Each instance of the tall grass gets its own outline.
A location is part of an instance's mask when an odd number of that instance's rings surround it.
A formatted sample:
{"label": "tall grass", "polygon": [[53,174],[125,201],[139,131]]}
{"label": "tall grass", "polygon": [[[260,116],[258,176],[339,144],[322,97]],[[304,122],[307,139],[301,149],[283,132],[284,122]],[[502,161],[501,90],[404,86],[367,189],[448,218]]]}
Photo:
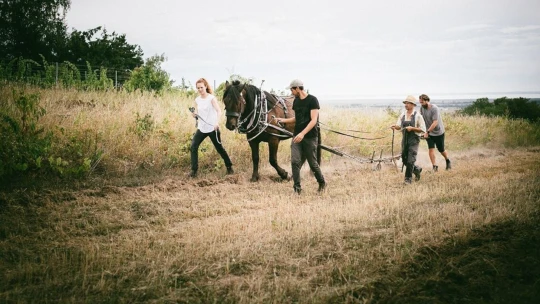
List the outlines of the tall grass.
{"label": "tall grass", "polygon": [[[163,95],[51,90],[40,92],[42,106],[48,110],[41,123],[60,139],[52,150],[62,151],[60,146],[79,144],[104,151],[103,157],[93,172],[104,177],[116,177],[115,181],[75,190],[68,187],[36,190],[25,188],[0,193],[0,302],[141,303],[376,303],[386,296],[406,302],[440,302],[445,294],[459,302],[483,302],[508,283],[504,280],[494,285],[480,283],[481,295],[467,293],[469,283],[478,283],[477,274],[493,273],[522,287],[511,295],[535,297],[534,286],[529,289],[512,265],[502,264],[494,257],[459,244],[478,243],[472,236],[479,231],[490,231],[493,224],[536,222],[540,192],[538,147],[540,126],[523,121],[449,114],[444,117],[447,127],[447,145],[454,163],[453,171],[424,172],[421,180],[411,186],[402,186],[403,175],[390,166],[383,166],[381,172],[327,153],[322,168],[329,185],[327,193],[316,194],[316,182],[305,167],[302,172],[304,191],[302,196],[294,196],[291,183],[273,181],[273,169],[262,161],[261,182],[247,183],[251,167],[250,152],[245,137],[222,128],[223,142],[235,164],[236,174],[225,177],[218,157],[208,140],[201,148],[201,165],[206,171],[202,178],[190,179],[177,173],[188,169],[190,137],[196,128],[188,109],[192,100],[181,95]],[[332,128],[367,132],[352,134],[368,137],[386,136],[376,141],[358,140],[323,131],[323,143],[360,157],[370,157],[373,150],[391,154],[391,124],[395,123],[396,114],[389,111],[366,112],[332,108],[322,102],[321,120]],[[427,286],[418,299],[404,298],[398,288],[426,270],[427,263],[415,258],[424,251],[454,270],[450,279],[437,273],[423,279]],[[534,277],[538,258],[526,251],[516,251],[512,259],[505,259],[505,264],[523,259]],[[161,178],[130,185],[126,181],[133,172],[158,172]],[[508,234],[505,229],[489,242],[513,240],[526,233]],[[287,163],[290,153],[287,142],[281,145],[280,162]],[[464,255],[443,255],[443,246],[464,250]],[[506,242],[500,249],[488,244],[492,251],[502,254],[512,249]],[[419,163],[428,162],[425,150],[420,150]],[[395,151],[399,150],[400,134],[395,134]],[[464,278],[466,262],[473,275]],[[27,88],[27,93],[37,93],[37,89]]]}
{"label": "tall grass", "polygon": [[[56,134],[57,142],[51,154],[61,156],[61,148],[67,145],[78,145],[100,151],[99,161],[93,163],[92,173],[99,173],[111,176],[123,176],[142,170],[157,172],[170,169],[186,170],[189,160],[189,148],[196,123],[187,110],[194,100],[179,93],[170,93],[159,96],[146,92],[139,93],[70,90],[43,90],[27,87],[26,92],[41,95],[41,106],[45,108],[47,114],[40,120],[47,130]],[[322,138],[324,144],[364,159],[371,158],[373,154],[387,156],[392,153],[392,132],[388,127],[395,122],[397,113],[389,111],[371,111],[367,113],[361,110],[334,108],[322,100],[321,121],[329,128],[365,138],[384,138],[376,140],[365,140],[342,136],[323,129]],[[447,146],[449,151],[461,151],[475,147],[512,147],[537,145],[540,141],[540,125],[521,120],[510,120],[503,118],[462,116],[455,114],[446,114],[444,118],[446,126]],[[250,152],[245,136],[225,129],[223,116],[221,130],[224,144],[236,166],[250,167]],[[204,141],[200,150],[201,171],[210,172],[220,171],[224,165],[209,141]],[[401,134],[395,133],[393,154],[399,154]],[[1,96],[9,96],[12,87],[6,85],[0,89]],[[288,153],[279,153],[281,162],[289,162]],[[339,157],[324,151],[324,158],[328,160]],[[290,141],[284,141],[279,151],[286,151]],[[261,152],[263,162],[266,158],[267,150],[263,144]],[[351,132],[347,130],[361,131],[365,133]]]}

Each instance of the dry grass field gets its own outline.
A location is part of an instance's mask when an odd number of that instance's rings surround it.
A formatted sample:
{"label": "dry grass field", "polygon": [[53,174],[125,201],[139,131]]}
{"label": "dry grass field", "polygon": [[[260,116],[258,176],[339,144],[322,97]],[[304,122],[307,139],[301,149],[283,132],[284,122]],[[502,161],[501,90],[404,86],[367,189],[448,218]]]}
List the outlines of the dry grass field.
{"label": "dry grass field", "polygon": [[[223,130],[224,143],[235,163],[235,174],[227,176],[211,146],[201,157],[202,172],[197,179],[188,179],[182,140],[194,129],[186,110],[189,101],[149,96],[128,103],[130,96],[97,102],[110,97],[83,95],[76,92],[44,93],[43,99],[48,109],[45,124],[63,126],[74,134],[83,129],[100,134],[100,143],[107,152],[99,167],[85,180],[11,188],[0,192],[0,303],[536,303],[540,302],[540,150],[538,125],[492,118],[445,117],[448,125],[448,145],[454,169],[435,173],[430,171],[425,141],[421,143],[418,163],[425,168],[421,180],[408,186],[403,186],[403,174],[392,164],[384,164],[379,172],[370,165],[325,153],[322,167],[329,189],[321,195],[316,192],[317,184],[305,166],[302,172],[304,193],[293,195],[292,182],[281,182],[267,162],[267,154],[261,156],[261,181],[250,184],[251,166],[244,136]],[[388,126],[396,120],[391,114],[354,112],[329,108],[320,118],[337,128],[363,128],[374,133],[388,134]],[[355,155],[369,155],[373,145],[384,148],[387,157],[389,140],[355,146],[354,141],[325,133],[324,142]],[[147,138],[141,139],[129,132],[135,112],[152,114],[157,126]],[[280,163],[290,172],[288,141],[280,146]],[[171,153],[178,154],[175,162],[171,161]],[[441,169],[444,161],[438,156]]]}

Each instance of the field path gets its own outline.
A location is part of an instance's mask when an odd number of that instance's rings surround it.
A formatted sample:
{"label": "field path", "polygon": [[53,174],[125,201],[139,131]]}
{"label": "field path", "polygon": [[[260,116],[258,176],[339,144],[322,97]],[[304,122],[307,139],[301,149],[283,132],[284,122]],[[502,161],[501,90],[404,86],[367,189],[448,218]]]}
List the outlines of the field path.
{"label": "field path", "polygon": [[408,186],[403,185],[403,174],[392,165],[384,165],[380,171],[374,171],[371,165],[362,165],[343,158],[334,157],[322,166],[329,188],[323,195],[316,193],[317,185],[305,166],[302,172],[304,192],[299,196],[292,192],[292,182],[278,182],[272,168],[264,164],[261,170],[262,181],[249,183],[249,168],[235,168],[238,173],[230,176],[209,174],[190,180],[184,175],[163,177],[145,185],[131,186],[106,185],[82,190],[17,190],[0,196],[0,302],[65,302],[204,303],[211,302],[260,303],[397,303],[476,302],[505,303],[530,303],[540,300],[540,232],[538,226],[540,203],[540,147],[502,150],[479,149],[452,154],[453,170],[446,171],[438,154],[441,171],[432,173],[425,151],[421,151],[418,163],[425,168],[421,180]]}

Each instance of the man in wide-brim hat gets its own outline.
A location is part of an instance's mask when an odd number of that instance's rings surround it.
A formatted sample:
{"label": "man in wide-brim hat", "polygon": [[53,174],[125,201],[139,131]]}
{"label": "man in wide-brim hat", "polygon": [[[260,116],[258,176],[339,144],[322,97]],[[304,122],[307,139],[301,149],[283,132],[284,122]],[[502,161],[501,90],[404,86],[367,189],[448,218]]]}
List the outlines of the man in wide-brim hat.
{"label": "man in wide-brim hat", "polygon": [[394,130],[402,130],[403,134],[402,139],[402,163],[406,166],[405,177],[405,184],[412,184],[412,174],[414,173],[416,181],[419,181],[423,169],[415,165],[417,155],[421,136],[426,130],[425,122],[422,116],[415,108],[417,104],[415,96],[409,95],[402,101],[405,105],[405,110],[399,117],[395,125],[390,127]]}

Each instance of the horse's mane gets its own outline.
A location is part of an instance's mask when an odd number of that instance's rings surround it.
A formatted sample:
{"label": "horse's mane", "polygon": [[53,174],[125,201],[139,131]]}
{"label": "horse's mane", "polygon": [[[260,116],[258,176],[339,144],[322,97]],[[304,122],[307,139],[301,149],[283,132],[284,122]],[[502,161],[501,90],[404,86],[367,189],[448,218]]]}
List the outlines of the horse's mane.
{"label": "horse's mane", "polygon": [[241,82],[237,80],[234,80],[231,85],[228,86],[225,90],[223,94],[223,98],[226,99],[224,98],[230,95],[228,94],[233,94],[236,101],[237,99],[238,101],[241,88]]}
{"label": "horse's mane", "polygon": [[246,102],[253,102],[256,98],[258,96],[262,93],[261,92],[256,86],[249,84],[247,85],[246,86]]}

